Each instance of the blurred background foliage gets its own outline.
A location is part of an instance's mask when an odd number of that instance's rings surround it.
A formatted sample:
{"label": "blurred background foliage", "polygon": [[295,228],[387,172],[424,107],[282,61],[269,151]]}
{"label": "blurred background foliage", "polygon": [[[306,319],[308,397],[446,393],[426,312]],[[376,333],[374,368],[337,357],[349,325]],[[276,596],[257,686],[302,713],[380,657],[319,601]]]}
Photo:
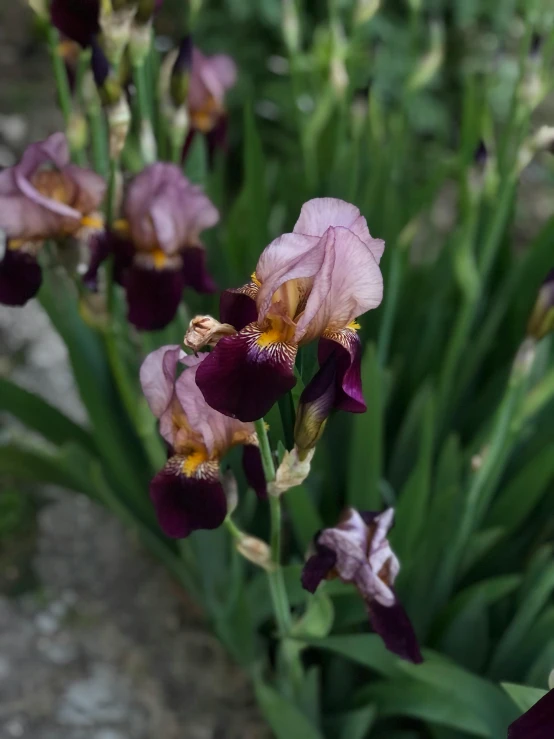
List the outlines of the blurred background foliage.
{"label": "blurred background foliage", "polygon": [[[214,0],[200,5],[191,29],[190,7],[179,0],[167,0],[156,27],[158,51],[190,31],[203,51],[231,53],[240,68],[238,85],[230,96],[230,149],[209,167],[202,143],[195,144],[185,164],[186,175],[205,187],[222,213],[222,224],[207,237],[211,265],[221,287],[243,285],[267,242],[292,227],[305,199],[324,195],[347,199],[360,207],[374,236],[385,238],[385,301],[380,309],[362,319],[363,373],[368,412],[358,418],[339,414],[330,421],[305,486],[286,494],[286,579],[296,618],[291,634],[276,640],[265,577],[237,557],[225,531],[199,532],[178,547],[158,532],[146,495],[151,468],[143,452],[156,430],[140,399],[136,371],[146,350],[180,340],[190,314],[217,310],[217,302],[186,295],[180,318],[163,332],[137,338],[118,315],[113,335],[121,361],[116,364],[96,331],[79,320],[75,295],[56,290],[62,277],[53,274],[40,298],[66,343],[91,426],[84,431],[35,398],[4,387],[1,404],[51,441],[48,451],[10,442],[1,450],[0,469],[12,478],[40,479],[76,489],[107,505],[141,533],[145,542],[203,603],[221,640],[253,676],[260,705],[278,738],[462,739],[469,736],[501,738],[530,696],[513,682],[544,690],[554,662],[554,453],[554,369],[551,339],[525,343],[527,323],[541,284],[554,263],[554,221],[550,213],[521,225],[518,214],[532,210],[537,193],[549,200],[554,174],[551,158],[533,136],[550,119],[554,4],[545,0],[344,0],[340,1]],[[365,610],[350,590],[332,581],[310,601],[299,587],[300,566],[314,532],[334,523],[344,504],[371,510],[394,504],[398,517],[392,540],[404,566],[397,587],[427,651],[423,667],[404,664],[386,652],[369,627]],[[267,510],[243,494],[237,516],[241,528],[267,537]],[[290,447],[288,419],[275,408],[268,419],[274,449]],[[315,350],[308,346],[300,352],[298,393],[314,372]],[[287,654],[304,656],[300,682],[291,687],[286,676]],[[136,411],[121,399],[136,397]],[[12,529],[10,512],[0,530]]]}

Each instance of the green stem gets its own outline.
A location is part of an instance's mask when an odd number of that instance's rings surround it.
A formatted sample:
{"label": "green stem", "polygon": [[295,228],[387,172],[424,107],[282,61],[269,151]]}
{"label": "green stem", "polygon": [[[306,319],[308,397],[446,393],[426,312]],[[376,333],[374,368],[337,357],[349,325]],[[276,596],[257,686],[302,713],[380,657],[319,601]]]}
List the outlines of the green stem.
{"label": "green stem", "polygon": [[88,115],[91,137],[93,162],[95,170],[102,176],[106,178],[109,172],[109,156],[108,133],[106,123],[102,109],[99,105],[95,105],[88,110]]}
{"label": "green stem", "polygon": [[[282,529],[282,517],[280,496],[269,495],[271,522],[271,529],[270,540],[271,556],[274,569],[268,573],[269,585],[278,629],[281,636],[285,636],[289,633],[291,625],[290,607],[281,565]],[[255,422],[255,426],[259,442],[263,468],[267,484],[275,481],[276,477],[275,467],[272,456],[265,422],[261,419]]]}
{"label": "green stem", "polygon": [[57,31],[53,26],[48,26],[48,44],[52,60],[53,68],[60,107],[65,121],[66,127],[69,125],[72,109],[72,97],[66,70],[64,62],[59,52],[59,35]]}

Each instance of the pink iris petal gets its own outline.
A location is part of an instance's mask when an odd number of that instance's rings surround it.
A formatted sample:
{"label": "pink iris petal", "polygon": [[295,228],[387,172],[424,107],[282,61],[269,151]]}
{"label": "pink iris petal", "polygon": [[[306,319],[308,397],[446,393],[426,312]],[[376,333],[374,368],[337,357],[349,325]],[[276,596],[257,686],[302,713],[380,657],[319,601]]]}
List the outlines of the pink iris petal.
{"label": "pink iris petal", "polygon": [[175,378],[178,362],[186,356],[179,345],[166,345],[149,354],[142,363],[139,375],[142,389],[151,411],[159,419],[168,409],[174,393]]}
{"label": "pink iris petal", "polygon": [[197,373],[209,358],[211,354],[204,353],[199,355],[192,367],[191,362],[191,356],[186,358],[189,368],[182,373],[175,384],[175,394],[192,430],[201,437],[210,455],[214,454],[221,455],[235,443],[237,439],[244,440],[254,435],[255,430],[253,424],[240,421],[219,413],[207,404],[196,382]]}
{"label": "pink iris petal", "polygon": [[226,91],[235,85],[237,73],[235,63],[228,55],[205,56],[198,48],[194,47],[192,53],[192,68],[189,88],[188,103],[191,110],[201,109],[206,103],[209,97],[213,98],[218,104],[222,105]]}
{"label": "pink iris petal", "polygon": [[327,229],[332,226],[349,228],[370,250],[378,264],[380,260],[385,247],[384,240],[371,238],[366,220],[356,206],[342,200],[334,198],[317,198],[309,201],[303,205],[299,218],[293,230],[296,233],[319,236],[323,236]]}
{"label": "pink iris petal", "polygon": [[295,335],[296,341],[307,341],[322,335],[325,330],[339,330],[344,328],[357,317],[380,304],[383,296],[383,280],[381,272],[372,254],[359,239],[348,229],[341,227],[329,228],[320,241],[324,242],[325,256],[320,272],[315,276],[312,288],[303,314],[298,320]]}
{"label": "pink iris petal", "polygon": [[276,342],[261,346],[259,342],[262,332],[257,324],[250,324],[237,334],[221,339],[197,372],[197,383],[209,405],[225,415],[237,418],[243,421],[253,421],[263,417],[278,399],[296,384],[293,370],[296,353],[296,346],[283,342]]}
{"label": "pink iris petal", "polygon": [[124,207],[125,216],[131,228],[131,236],[137,247],[148,250],[158,246],[168,254],[173,254],[185,246],[196,244],[201,231],[216,224],[219,219],[218,211],[200,189],[191,185],[176,165],[165,163],[156,163],[146,168],[133,179],[127,191]]}
{"label": "pink iris petal", "polygon": [[[5,231],[9,238],[33,240],[63,235],[68,219],[78,228],[82,216],[97,209],[104,197],[106,186],[104,180],[92,171],[77,167],[69,163],[69,153],[66,138],[62,133],[56,133],[44,141],[35,143],[28,147],[19,163],[0,174],[0,227]],[[76,189],[72,197],[74,208],[40,193],[33,184],[33,177],[46,167],[50,167],[59,172]]]}

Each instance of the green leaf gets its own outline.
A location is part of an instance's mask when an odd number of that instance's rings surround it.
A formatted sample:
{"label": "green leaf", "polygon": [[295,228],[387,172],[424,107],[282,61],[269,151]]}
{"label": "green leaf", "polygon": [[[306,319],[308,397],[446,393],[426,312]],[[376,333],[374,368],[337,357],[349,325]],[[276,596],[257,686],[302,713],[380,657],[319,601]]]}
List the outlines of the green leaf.
{"label": "green leaf", "polygon": [[541,611],[548,602],[554,590],[554,563],[548,563],[533,584],[525,598],[520,604],[502,638],[498,644],[491,663],[490,674],[494,677],[510,674],[510,667],[514,653],[517,654],[517,649],[521,641],[532,628]]}
{"label": "green leaf", "polygon": [[521,526],[538,504],[543,495],[547,492],[549,483],[554,477],[554,457],[551,446],[549,445],[532,457],[531,461],[527,463],[519,473],[513,477],[503,489],[492,507],[487,519],[490,526],[502,526],[507,535]]}
{"label": "green leaf", "polygon": [[92,437],[85,429],[70,419],[39,396],[22,388],[8,379],[0,378],[0,410],[6,411],[14,415],[25,425],[41,434],[49,441],[54,444],[61,445],[67,442],[73,442],[90,451],[94,451],[95,447]]}
{"label": "green leaf", "polygon": [[422,534],[428,510],[431,491],[431,473],[433,456],[435,403],[433,392],[428,390],[422,410],[420,432],[419,453],[415,467],[403,489],[397,506],[395,518],[396,524],[391,536],[396,553],[401,561],[409,561],[409,553],[414,550]]}
{"label": "green leaf", "polygon": [[431,688],[438,691],[444,690],[447,694],[451,692],[470,708],[472,715],[478,717],[489,730],[489,735],[495,739],[504,735],[508,726],[516,717],[509,702],[497,685],[466,670],[453,663],[441,658],[428,658],[422,665],[415,665],[405,662],[398,664],[401,670],[411,676],[413,680],[427,684]]}
{"label": "green leaf", "polygon": [[303,641],[311,645],[344,657],[360,665],[376,671],[381,674],[389,676],[397,675],[399,659],[386,649],[381,639],[375,634],[358,634],[354,635],[332,636],[321,639],[303,637]]}
{"label": "green leaf", "polygon": [[277,739],[323,739],[323,735],[307,718],[297,707],[265,683],[258,679],[254,682],[255,693],[261,710]]}
{"label": "green leaf", "polygon": [[269,202],[266,187],[266,165],[252,105],[245,105],[243,122],[244,140],[244,196],[248,205],[248,223],[249,253],[252,265],[255,265],[259,255],[268,242]]}
{"label": "green leaf", "polygon": [[500,684],[513,701],[518,707],[522,713],[526,712],[543,697],[547,694],[548,691],[533,687],[511,683],[504,682]]}
{"label": "green leaf", "polygon": [[306,485],[302,485],[288,491],[284,497],[285,506],[291,520],[293,530],[299,547],[302,552],[306,552],[311,544],[316,533],[323,528],[323,523],[318,510],[311,496],[310,491]]}
{"label": "green leaf", "polygon": [[330,716],[325,722],[326,734],[332,735],[338,739],[364,739],[375,722],[377,714],[376,705],[370,704],[358,709],[335,715]]}
{"label": "green leaf", "polygon": [[197,185],[205,186],[208,168],[206,144],[204,136],[200,135],[195,135],[193,139],[185,161],[184,168],[185,174],[190,181]]}
{"label": "green leaf", "polygon": [[325,593],[324,589],[320,589],[312,596],[308,596],[308,603],[306,611],[303,615],[294,625],[291,632],[293,637],[300,639],[305,637],[312,638],[324,638],[329,634],[333,626],[334,614],[333,604],[329,596]]}
{"label": "green leaf", "polygon": [[505,531],[503,527],[496,527],[475,532],[471,537],[460,566],[460,574],[466,573],[484,557],[505,535]]}
{"label": "green leaf", "polygon": [[379,510],[382,505],[381,496],[379,492],[379,481],[382,475],[384,391],[383,372],[379,364],[375,344],[370,344],[366,348],[363,356],[361,374],[367,402],[367,411],[363,414],[357,414],[353,417],[348,472],[347,501],[349,505],[362,510]]}
{"label": "green leaf", "polygon": [[475,714],[473,707],[462,699],[455,685],[443,686],[439,689],[421,682],[414,682],[409,677],[371,684],[359,691],[356,697],[361,702],[371,701],[376,704],[380,718],[404,716],[418,719],[428,722],[458,729],[472,735],[489,739],[498,739],[502,734],[493,734],[485,722]]}

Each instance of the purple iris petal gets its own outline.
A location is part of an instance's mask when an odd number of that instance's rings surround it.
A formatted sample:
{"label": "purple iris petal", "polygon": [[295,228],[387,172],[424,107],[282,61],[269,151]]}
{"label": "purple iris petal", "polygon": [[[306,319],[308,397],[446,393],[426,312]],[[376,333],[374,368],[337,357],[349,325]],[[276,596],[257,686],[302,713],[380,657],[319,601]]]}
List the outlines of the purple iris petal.
{"label": "purple iris petal", "polygon": [[206,265],[206,251],[201,247],[189,247],[182,251],[183,266],[184,284],[200,293],[211,293],[215,292],[217,288],[213,279],[207,270]]}
{"label": "purple iris petal", "polygon": [[259,341],[263,335],[257,324],[251,324],[237,334],[221,339],[211,353],[197,370],[196,381],[207,403],[213,408],[223,414],[245,421],[252,421],[262,418],[280,397],[296,385],[293,369],[297,347],[283,342],[277,342],[261,345]]}
{"label": "purple iris petal", "polygon": [[53,0],[50,9],[52,22],[61,33],[83,46],[89,46],[93,38],[100,30],[99,20],[100,6],[100,0]]}
{"label": "purple iris petal", "polygon": [[249,485],[256,493],[259,498],[264,499],[267,497],[267,485],[262,463],[260,451],[258,446],[252,444],[248,444],[243,447],[243,466],[246,478]]}
{"label": "purple iris petal", "polygon": [[180,302],[184,286],[184,278],[181,270],[147,268],[134,265],[126,272],[123,282],[126,292],[128,307],[128,320],[138,329],[144,331],[160,330],[169,324],[175,316]]}
{"label": "purple iris petal", "polygon": [[420,664],[423,660],[413,627],[409,618],[401,604],[397,601],[393,606],[385,607],[374,599],[367,603],[368,610],[373,628],[382,639],[387,649],[402,658],[416,664]]}
{"label": "purple iris petal", "polygon": [[336,338],[322,338],[319,343],[318,350],[318,360],[321,367],[327,362],[332,360],[335,364],[336,372],[336,397],[334,403],[334,409],[357,413],[365,412],[367,408],[363,397],[361,379],[361,342],[355,331],[346,329],[336,334]]}
{"label": "purple iris petal", "polygon": [[7,248],[4,256],[0,263],[0,303],[13,306],[21,306],[36,295],[41,285],[42,279],[41,269],[35,256],[19,249],[11,249]]}
{"label": "purple iris petal", "polygon": [[319,585],[329,574],[336,564],[336,553],[324,545],[316,544],[316,554],[312,555],[306,562],[302,571],[301,580],[303,588],[309,592],[314,593]]}
{"label": "purple iris petal", "polygon": [[227,509],[226,497],[218,475],[186,476],[179,471],[179,458],[173,457],[168,463],[165,468],[154,477],[150,485],[150,493],[160,525],[166,535],[172,538],[185,538],[193,531],[201,529],[211,530],[220,526],[226,517]]}
{"label": "purple iris petal", "polygon": [[508,739],[551,739],[554,735],[554,690],[551,690],[517,720],[511,724],[508,730]]}
{"label": "purple iris petal", "polygon": [[227,323],[231,325],[239,332],[249,324],[255,322],[257,317],[257,308],[254,298],[242,289],[237,290],[226,290],[221,294],[220,301],[220,319],[222,323]]}

